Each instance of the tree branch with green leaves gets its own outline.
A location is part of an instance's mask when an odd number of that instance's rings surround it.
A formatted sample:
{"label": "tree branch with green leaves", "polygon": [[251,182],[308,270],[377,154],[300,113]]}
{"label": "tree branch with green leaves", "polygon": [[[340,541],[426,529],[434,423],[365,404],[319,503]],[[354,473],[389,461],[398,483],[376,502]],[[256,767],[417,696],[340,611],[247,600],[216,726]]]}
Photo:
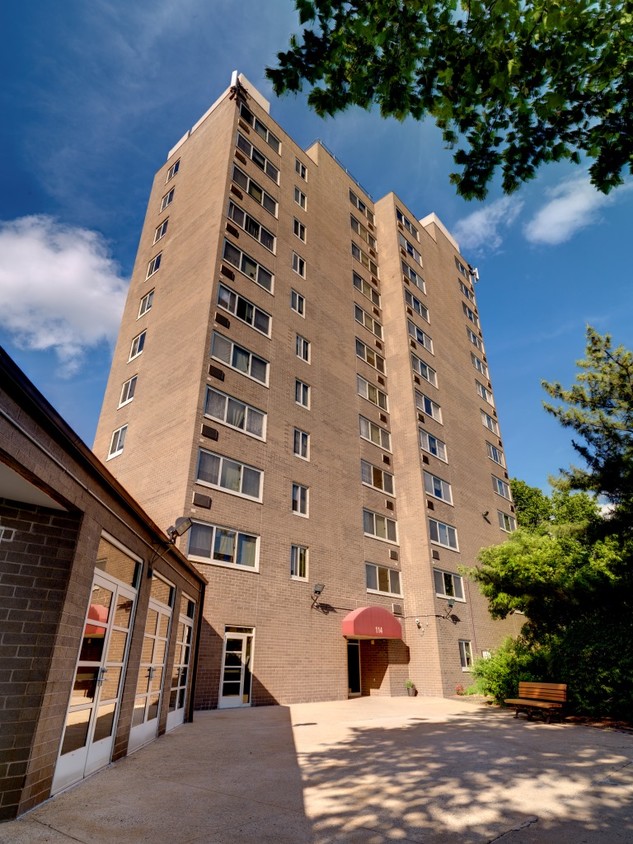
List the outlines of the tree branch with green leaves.
{"label": "tree branch with green leaves", "polygon": [[368,109],[377,104],[383,117],[431,119],[437,123],[460,171],[450,174],[460,196],[482,199],[498,170],[504,192],[510,193],[534,176],[541,163],[589,158],[591,182],[603,193],[622,183],[625,170],[633,171],[633,10],[630,0],[422,0],[295,0],[302,32],[292,36],[289,51],[278,53],[278,66],[266,70],[276,93],[297,92],[309,85],[308,102],[319,115],[333,115],[353,105]]}

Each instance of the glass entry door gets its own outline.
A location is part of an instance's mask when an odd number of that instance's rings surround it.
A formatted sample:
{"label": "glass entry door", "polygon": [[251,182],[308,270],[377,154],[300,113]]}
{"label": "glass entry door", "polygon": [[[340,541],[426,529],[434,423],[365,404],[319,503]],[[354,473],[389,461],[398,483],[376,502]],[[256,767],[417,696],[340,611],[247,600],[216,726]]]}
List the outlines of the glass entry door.
{"label": "glass entry door", "polygon": [[193,626],[195,611],[195,602],[183,594],[181,599],[180,614],[178,622],[175,653],[171,679],[171,687],[166,729],[170,730],[184,722],[191,660],[192,656]]}
{"label": "glass entry door", "polygon": [[347,643],[348,673],[348,697],[356,697],[361,695],[360,647],[360,641],[355,639],[349,639]]}
{"label": "glass entry door", "polygon": [[68,710],[60,755],[53,780],[52,793],[59,791],[109,763],[111,757],[118,711],[125,672],[136,591],[99,572],[95,573],[90,601]]}
{"label": "glass entry door", "polygon": [[251,699],[253,642],[254,634],[253,628],[226,627],[225,636],[218,708],[225,708],[238,707],[250,705]]}
{"label": "glass entry door", "polygon": [[131,752],[155,738],[158,730],[161,698],[163,689],[173,600],[175,590],[173,586],[154,574],[143,639],[143,645],[135,698],[132,724],[127,752]]}

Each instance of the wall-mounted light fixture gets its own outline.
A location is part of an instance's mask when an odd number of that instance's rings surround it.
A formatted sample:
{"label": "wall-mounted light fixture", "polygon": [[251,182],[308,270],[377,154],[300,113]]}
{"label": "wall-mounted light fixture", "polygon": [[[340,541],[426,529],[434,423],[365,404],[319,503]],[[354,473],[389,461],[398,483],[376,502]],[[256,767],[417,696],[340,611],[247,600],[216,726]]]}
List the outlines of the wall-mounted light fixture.
{"label": "wall-mounted light fixture", "polygon": [[177,538],[185,533],[192,527],[193,523],[192,519],[188,517],[180,517],[176,519],[175,523],[166,530],[170,543],[174,544]]}
{"label": "wall-mounted light fixture", "polygon": [[313,585],[312,600],[312,608],[317,607],[318,605],[318,600],[325,588],[325,584],[321,583],[317,583]]}

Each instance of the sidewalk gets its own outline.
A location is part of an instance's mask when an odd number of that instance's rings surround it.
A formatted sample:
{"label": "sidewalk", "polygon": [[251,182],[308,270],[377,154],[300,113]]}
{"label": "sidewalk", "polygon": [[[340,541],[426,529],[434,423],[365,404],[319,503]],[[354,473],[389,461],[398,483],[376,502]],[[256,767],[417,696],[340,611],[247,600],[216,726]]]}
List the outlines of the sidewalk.
{"label": "sidewalk", "polygon": [[579,726],[530,722],[484,704],[435,698],[371,698],[346,701],[196,713],[193,724],[185,725],[12,822],[0,825],[0,844],[164,844],[301,844],[413,842],[424,844],[623,844],[633,841],[633,735]]}

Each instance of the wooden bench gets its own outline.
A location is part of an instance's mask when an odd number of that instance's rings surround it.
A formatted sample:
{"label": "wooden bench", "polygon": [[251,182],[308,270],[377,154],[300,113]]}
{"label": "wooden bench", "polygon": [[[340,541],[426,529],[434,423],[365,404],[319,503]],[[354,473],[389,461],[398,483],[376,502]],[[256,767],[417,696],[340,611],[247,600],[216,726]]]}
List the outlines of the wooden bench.
{"label": "wooden bench", "polygon": [[518,697],[504,700],[505,704],[515,707],[515,718],[517,718],[520,711],[525,712],[530,719],[535,710],[543,712],[549,724],[553,714],[562,710],[567,698],[567,685],[563,684],[525,681],[519,683]]}

